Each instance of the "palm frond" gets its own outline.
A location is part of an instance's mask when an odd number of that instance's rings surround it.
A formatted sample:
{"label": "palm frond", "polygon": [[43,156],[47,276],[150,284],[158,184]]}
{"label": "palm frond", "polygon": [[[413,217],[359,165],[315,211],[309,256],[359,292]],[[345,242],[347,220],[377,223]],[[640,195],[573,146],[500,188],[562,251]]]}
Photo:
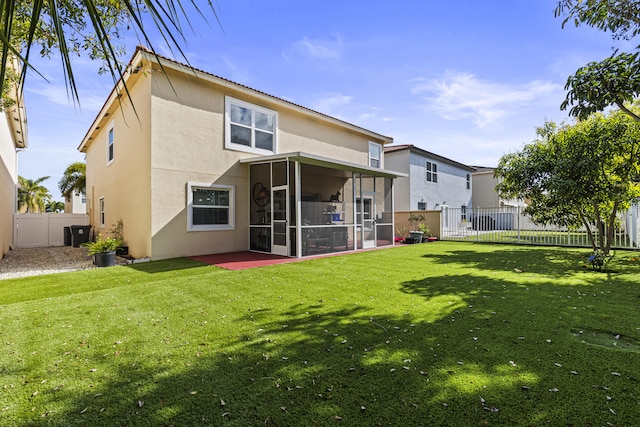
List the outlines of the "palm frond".
{"label": "palm frond", "polygon": [[[190,10],[206,21],[205,9],[195,0],[121,0],[114,12],[113,5],[106,0],[78,0],[72,1],[50,0],[0,0],[0,52],[2,59],[0,66],[0,77],[4,83],[10,56],[15,57],[22,66],[19,81],[20,90],[24,84],[28,69],[33,69],[29,63],[32,47],[39,42],[45,46],[43,50],[57,49],[60,56],[66,87],[74,103],[80,103],[77,85],[72,66],[71,54],[79,49],[80,44],[73,38],[77,31],[68,20],[70,10],[83,12],[75,17],[82,28],[86,24],[92,30],[91,47],[87,47],[87,42],[82,48],[97,51],[115,82],[122,81],[124,90],[131,101],[131,98],[123,78],[125,72],[119,61],[119,53],[114,44],[113,38],[118,38],[120,29],[117,25],[128,20],[145,45],[154,53],[155,49],[150,36],[150,29],[155,28],[160,36],[162,41],[174,55],[178,54],[188,63],[182,46],[187,44],[183,28],[184,22],[193,30],[191,25]],[[28,12],[24,18],[28,20],[28,30],[18,37],[15,27],[16,11],[19,10]],[[220,20],[212,1],[208,0],[206,4],[221,27]],[[48,22],[45,29],[44,18]],[[43,37],[44,41],[37,39]]]}

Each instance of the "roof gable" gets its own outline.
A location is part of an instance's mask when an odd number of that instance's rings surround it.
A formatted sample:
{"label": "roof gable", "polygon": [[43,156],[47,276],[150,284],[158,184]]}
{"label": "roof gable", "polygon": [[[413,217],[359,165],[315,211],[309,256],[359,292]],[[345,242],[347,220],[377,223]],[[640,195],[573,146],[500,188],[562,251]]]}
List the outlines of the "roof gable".
{"label": "roof gable", "polygon": [[399,145],[395,145],[389,146],[384,147],[384,153],[387,154],[400,152],[404,151],[408,151],[446,163],[456,166],[469,171],[475,171],[474,167],[452,160],[429,151],[422,149],[411,144],[403,144]]}
{"label": "roof gable", "polygon": [[[345,121],[308,108],[290,101],[230,80],[191,66],[157,54],[142,46],[138,46],[130,61],[124,76],[124,84],[122,79],[116,84],[78,148],[82,152],[90,142],[90,136],[96,129],[97,124],[104,115],[109,113],[111,106],[116,102],[121,102],[122,95],[130,88],[128,84],[132,77],[145,67],[145,63],[154,63],[159,65],[161,69],[170,69],[184,74],[188,74],[205,80],[218,86],[225,87],[242,92],[259,99],[261,98],[282,108],[292,110],[307,116],[348,129],[357,133],[363,134],[376,142],[384,144],[389,144],[393,142],[393,138],[369,130]],[[125,83],[127,86],[125,91]]]}

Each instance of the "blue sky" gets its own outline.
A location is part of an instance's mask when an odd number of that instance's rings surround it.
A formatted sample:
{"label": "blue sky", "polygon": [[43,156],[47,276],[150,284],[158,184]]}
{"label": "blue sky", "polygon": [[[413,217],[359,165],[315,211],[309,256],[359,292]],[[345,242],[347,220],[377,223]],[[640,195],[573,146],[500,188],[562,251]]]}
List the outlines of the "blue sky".
{"label": "blue sky", "polygon": [[[192,18],[193,32],[187,30],[186,57],[193,66],[394,138],[395,144],[411,144],[469,165],[495,166],[502,155],[514,151],[535,139],[535,129],[547,120],[562,121],[568,116],[559,107],[565,96],[564,85],[568,76],[581,66],[610,55],[612,46],[626,47],[606,34],[586,27],[561,29],[561,19],[553,17],[556,0],[413,0],[381,1],[218,0],[217,5],[222,28],[212,18],[207,24],[198,17]],[[114,84],[110,76],[96,73],[100,65],[82,57],[73,62],[80,93],[80,108],[69,101],[57,58],[36,60],[36,67],[50,82],[30,74],[25,89],[30,147],[19,155],[19,175],[32,179],[48,175],[52,178],[44,183],[57,200],[61,200],[57,184],[68,164],[85,159],[76,149]],[[126,39],[128,60],[138,42],[133,33]],[[154,46],[162,55],[173,56],[158,39]]]}

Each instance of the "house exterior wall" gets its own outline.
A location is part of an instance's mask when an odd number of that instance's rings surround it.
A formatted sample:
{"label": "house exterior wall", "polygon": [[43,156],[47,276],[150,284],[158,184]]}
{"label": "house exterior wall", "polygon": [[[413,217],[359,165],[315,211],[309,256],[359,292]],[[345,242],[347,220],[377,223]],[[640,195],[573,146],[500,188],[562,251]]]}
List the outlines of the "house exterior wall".
{"label": "house exterior wall", "polygon": [[8,251],[13,242],[14,222],[14,214],[16,210],[17,168],[17,154],[11,130],[8,121],[11,118],[4,114],[0,114],[0,259]]}
{"label": "house exterior wall", "polygon": [[500,180],[493,176],[493,170],[485,171],[473,173],[473,208],[493,208],[506,206],[521,207],[527,206],[527,204],[524,200],[510,199],[501,199],[495,189]]}
{"label": "house exterior wall", "polygon": [[[101,128],[92,134],[92,141],[86,150],[87,174],[87,209],[91,224],[97,233],[107,234],[112,225],[119,219],[123,220],[123,234],[131,255],[135,257],[143,257],[151,255],[151,240],[150,236],[151,224],[151,134],[149,125],[151,117],[150,102],[151,77],[136,74],[136,81],[129,81],[129,90],[135,109],[135,113],[129,101],[123,99],[121,103],[115,101],[107,111],[108,116],[99,118],[98,126]],[[114,161],[107,165],[107,134],[112,126],[114,130]],[[105,215],[104,226],[100,226],[100,201],[103,197],[105,206]]]}
{"label": "house exterior wall", "polygon": [[[446,202],[448,206],[458,208],[462,206],[471,207],[472,190],[467,188],[467,174],[471,174],[471,170],[445,161],[441,158],[431,157],[414,150],[407,149],[385,153],[385,163],[390,169],[408,173],[409,178],[398,178],[396,188],[396,206],[398,210],[418,210],[418,202],[424,202],[427,210],[437,209]],[[427,160],[437,165],[437,182],[427,182],[426,177],[426,164]]]}
{"label": "house exterior wall", "polygon": [[500,199],[495,189],[498,182],[496,178],[493,177],[493,171],[487,171],[483,172],[478,172],[473,174],[473,208],[487,208],[500,207]]}
{"label": "house exterior wall", "polygon": [[[127,100],[112,102],[107,119],[103,119],[89,144],[85,140],[87,157],[87,198],[91,224],[104,234],[119,217],[124,221],[124,236],[130,255],[136,258],[149,257],[155,260],[176,257],[248,250],[249,244],[249,167],[238,160],[260,157],[255,153],[225,149],[225,100],[227,96],[278,112],[277,154],[300,151],[367,166],[371,136],[303,112],[298,107],[239,85],[202,75],[196,76],[193,71],[165,67],[167,77],[154,62],[130,78],[126,84],[135,104],[137,118]],[[235,191],[234,228],[230,230],[202,231],[188,231],[187,183],[229,185]],[[115,130],[114,162],[108,165],[106,159],[108,130],[112,123]],[[105,199],[105,226],[100,229],[99,201]]]}
{"label": "house exterior wall", "polygon": [[410,169],[409,150],[403,150],[397,152],[384,154],[385,167],[391,170],[401,172],[408,175],[407,177],[401,177],[397,178],[394,187],[394,191],[395,207],[397,211],[409,211],[411,204],[411,194],[410,190],[412,177],[410,174]]}
{"label": "house exterior wall", "polygon": [[70,200],[65,200],[64,204],[65,204],[64,212],[72,214],[87,214],[86,195],[82,194],[73,193],[73,194]]}

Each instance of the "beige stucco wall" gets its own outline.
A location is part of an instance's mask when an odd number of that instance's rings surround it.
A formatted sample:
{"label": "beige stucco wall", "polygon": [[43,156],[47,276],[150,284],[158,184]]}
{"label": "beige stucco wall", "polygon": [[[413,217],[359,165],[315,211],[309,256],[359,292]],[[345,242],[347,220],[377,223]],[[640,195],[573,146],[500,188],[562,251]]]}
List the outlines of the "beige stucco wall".
{"label": "beige stucco wall", "polygon": [[[301,151],[367,166],[370,135],[300,112],[286,102],[259,95],[249,89],[205,76],[198,78],[191,72],[183,73],[166,66],[170,82],[154,63],[154,71],[145,66],[127,82],[138,116],[136,117],[124,95],[121,112],[116,101],[110,109],[108,118],[102,120],[87,149],[87,189],[88,209],[93,226],[99,223],[98,205],[100,197],[105,197],[106,215],[104,233],[119,218],[123,219],[125,239],[133,258],[149,257],[155,260],[176,257],[247,250],[249,246],[249,166],[238,162],[242,159],[259,157],[254,153],[230,150],[224,148],[224,127],[225,95],[278,112],[278,154]],[[221,231],[188,231],[187,210],[187,187],[188,183],[232,185],[235,190],[235,229]],[[111,122],[115,130],[115,162],[106,166],[106,135]]]}
{"label": "beige stucco wall", "polygon": [[473,208],[485,208],[500,207],[500,200],[496,191],[495,188],[498,182],[496,178],[494,178],[492,170],[488,172],[477,172],[472,175],[473,184],[472,189],[472,198]]}
{"label": "beige stucco wall", "polygon": [[411,184],[410,179],[410,150],[403,150],[397,152],[389,153],[385,153],[385,164],[387,169],[400,172],[407,174],[407,177],[398,177],[395,181],[394,187],[395,203],[395,210],[408,210],[411,208],[410,203]]}
{"label": "beige stucco wall", "polygon": [[8,251],[13,242],[14,218],[16,203],[17,167],[17,154],[9,125],[7,121],[9,119],[4,113],[0,113],[0,259]]}
{"label": "beige stucco wall", "polygon": [[[150,119],[150,97],[151,77],[140,73],[130,84],[130,92],[135,108],[135,112],[123,95],[121,103],[115,102],[109,110],[107,117],[102,116],[98,124],[100,129],[93,134],[91,142],[86,151],[87,161],[87,209],[91,224],[98,233],[106,234],[119,218],[123,219],[125,241],[132,256],[137,257],[149,256],[151,252],[150,226],[151,216],[151,172],[150,165],[151,141],[149,125]],[[107,132],[112,124],[114,129],[114,161],[107,166]],[[105,227],[99,227],[99,201],[103,196],[105,201]]]}
{"label": "beige stucco wall", "polygon": [[[163,76],[158,76],[153,82],[152,115],[152,136],[153,140],[152,161],[152,259],[247,250],[249,241],[248,214],[249,192],[249,166],[239,164],[239,159],[259,157],[253,153],[224,149],[224,122],[225,96],[230,96],[278,112],[278,154],[301,151],[365,165],[368,163],[368,148],[369,138],[333,125],[322,123],[275,102],[270,102],[241,90],[220,87],[210,82],[187,75],[170,72],[171,87]],[[227,231],[187,231],[187,182],[212,183],[235,186],[235,229]]]}
{"label": "beige stucco wall", "polygon": [[398,231],[404,227],[410,228],[409,218],[413,213],[417,216],[424,215],[425,219],[421,222],[425,224],[429,229],[430,236],[440,238],[440,232],[441,210],[428,210],[426,211],[395,211],[394,215],[395,231],[396,235],[399,235]]}

